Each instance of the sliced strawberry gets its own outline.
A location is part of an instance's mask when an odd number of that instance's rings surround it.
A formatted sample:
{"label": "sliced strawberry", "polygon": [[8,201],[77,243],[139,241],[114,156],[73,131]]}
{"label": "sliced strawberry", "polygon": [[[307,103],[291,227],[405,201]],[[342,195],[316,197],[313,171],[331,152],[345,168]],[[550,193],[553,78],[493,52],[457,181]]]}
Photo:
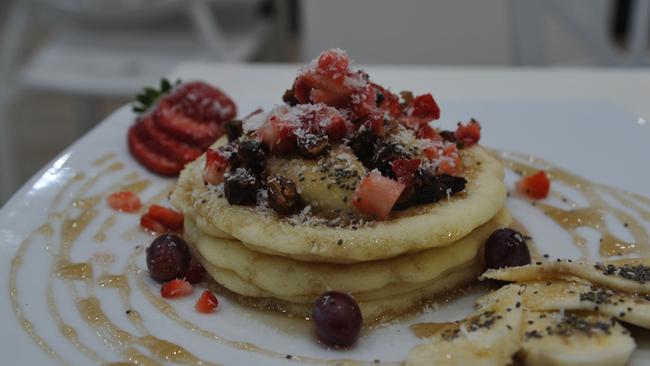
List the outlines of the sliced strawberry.
{"label": "sliced strawberry", "polygon": [[223,134],[222,128],[216,122],[208,123],[197,121],[175,110],[169,101],[162,101],[152,114],[153,119],[157,127],[177,139],[191,145],[195,146],[199,149],[205,149]]}
{"label": "sliced strawberry", "polygon": [[117,211],[131,213],[138,211],[142,206],[142,204],[138,196],[132,192],[128,191],[119,191],[121,192],[116,192],[108,196],[107,201],[108,205],[113,209]]}
{"label": "sliced strawberry", "polygon": [[175,279],[170,281],[163,284],[161,288],[161,296],[164,298],[176,298],[186,296],[191,294],[193,290],[192,285],[188,282],[184,280],[180,279]]}
{"label": "sliced strawberry", "polygon": [[420,139],[441,140],[442,140],[442,138],[438,132],[428,124],[423,124],[418,130],[416,136]]}
{"label": "sliced strawberry", "polygon": [[296,137],[294,133],[295,128],[296,128],[294,124],[282,120],[276,115],[270,117],[258,131],[259,134],[262,141],[269,149],[272,153],[280,155],[288,154],[294,151],[296,147]]}
{"label": "sliced strawberry", "polygon": [[424,149],[423,152],[428,159],[430,160],[434,160],[438,158],[439,154],[438,149],[437,149],[434,147],[428,147]]}
{"label": "sliced strawberry", "polygon": [[442,153],[443,157],[441,158],[437,169],[438,173],[442,173],[452,175],[457,175],[461,172],[462,168],[462,164],[459,152],[456,143],[446,143],[442,149]]}
{"label": "sliced strawberry", "polygon": [[218,299],[215,297],[213,293],[208,290],[205,290],[195,304],[195,308],[198,312],[203,313],[213,313],[216,309],[218,307],[219,303]]}
{"label": "sliced strawberry", "polygon": [[224,175],[225,171],[228,166],[228,160],[222,152],[218,150],[209,149],[206,153],[206,160],[203,172],[203,177],[204,181],[210,184],[216,185],[224,181]]}
{"label": "sliced strawberry", "polygon": [[192,258],[188,267],[183,277],[187,281],[191,284],[195,284],[201,282],[204,278],[205,274],[205,270],[201,264],[193,258]]}
{"label": "sliced strawberry", "polygon": [[380,220],[387,218],[392,208],[405,188],[404,184],[383,176],[378,171],[373,171],[363,178],[357,187],[353,195],[352,202],[356,209],[366,215],[374,217]]}
{"label": "sliced strawberry", "polygon": [[458,165],[457,165],[455,160],[447,157],[445,157],[441,159],[437,168],[437,172],[443,174],[453,175],[454,176],[458,174]]}
{"label": "sliced strawberry", "polygon": [[542,199],[547,197],[550,190],[550,181],[547,176],[545,171],[541,170],[531,175],[523,177],[517,184],[517,190],[521,193],[532,199]]}
{"label": "sliced strawberry", "polygon": [[169,208],[162,206],[153,204],[155,205],[150,206],[148,212],[148,216],[162,225],[171,231],[182,231],[183,228],[184,216],[183,214]]}
{"label": "sliced strawberry", "polygon": [[397,181],[406,185],[410,185],[421,163],[421,159],[396,159],[391,162],[391,168],[397,179]]}
{"label": "sliced strawberry", "polygon": [[381,109],[389,113],[393,117],[397,117],[401,115],[403,111],[403,108],[399,101],[399,97],[382,87],[376,84],[372,83],[371,84],[375,89],[377,93],[381,95],[381,100],[376,99],[376,101]]}
{"label": "sliced strawberry", "polygon": [[149,214],[146,214],[140,217],[140,226],[144,229],[154,234],[161,234],[167,232],[167,228],[161,223],[156,220]]}
{"label": "sliced strawberry", "polygon": [[197,121],[210,122],[219,124],[230,119],[234,118],[237,112],[236,107],[232,99],[220,90],[204,82],[198,81],[184,83],[173,89],[171,93],[162,100],[170,102],[176,109],[186,116]]}
{"label": "sliced strawberry", "polygon": [[152,171],[164,175],[177,175],[183,167],[183,165],[169,159],[150,150],[141,140],[137,132],[141,128],[141,124],[136,124],[129,129],[128,134],[128,142],[129,148],[133,156],[143,165]]}
{"label": "sliced strawberry", "polygon": [[472,119],[466,124],[459,123],[455,132],[455,136],[458,141],[462,142],[465,147],[469,147],[475,144],[480,140],[481,134],[481,127],[479,122],[473,119]]}
{"label": "sliced strawberry", "polygon": [[182,142],[180,142],[158,128],[150,115],[141,119],[138,123],[142,124],[143,135],[145,136],[144,141],[147,141],[147,145],[155,152],[179,163],[183,165],[196,159],[202,152],[200,149],[194,148]]}

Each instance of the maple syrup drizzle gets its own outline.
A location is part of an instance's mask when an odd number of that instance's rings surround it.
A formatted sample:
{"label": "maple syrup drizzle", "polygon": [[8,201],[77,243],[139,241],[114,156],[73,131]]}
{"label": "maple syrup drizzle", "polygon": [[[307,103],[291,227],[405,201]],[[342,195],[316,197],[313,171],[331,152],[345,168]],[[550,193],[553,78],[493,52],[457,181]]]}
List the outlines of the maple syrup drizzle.
{"label": "maple syrup drizzle", "polygon": [[[533,173],[543,167],[551,179],[552,184],[560,183],[580,193],[587,202],[587,206],[581,207],[575,201],[563,196],[559,196],[568,208],[561,207],[538,201],[534,202],[534,206],[570,234],[574,244],[581,250],[584,261],[591,259],[586,247],[587,239],[578,232],[579,228],[590,228],[600,233],[599,255],[603,257],[620,256],[650,256],[650,234],[640,219],[626,211],[636,212],[642,220],[650,221],[650,199],[646,197],[590,181],[567,171],[539,158],[524,154],[492,150],[493,153],[505,163],[506,167],[521,175],[527,175]],[[606,218],[609,215],[613,216],[628,232],[633,238],[633,242],[627,242],[609,230]],[[608,194],[617,203],[628,210],[622,209],[611,204],[603,197]]]}

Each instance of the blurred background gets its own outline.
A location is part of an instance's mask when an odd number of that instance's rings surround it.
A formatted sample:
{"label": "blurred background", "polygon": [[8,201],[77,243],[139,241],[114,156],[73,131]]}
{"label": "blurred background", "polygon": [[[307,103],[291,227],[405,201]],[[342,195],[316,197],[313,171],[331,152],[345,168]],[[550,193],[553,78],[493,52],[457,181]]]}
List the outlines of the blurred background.
{"label": "blurred background", "polygon": [[357,63],[440,65],[458,67],[648,67],[650,0],[326,0],[0,0],[0,205],[29,177],[113,110],[132,99],[142,86],[154,84],[181,61],[300,63],[317,56],[320,51],[332,47],[346,48]]}

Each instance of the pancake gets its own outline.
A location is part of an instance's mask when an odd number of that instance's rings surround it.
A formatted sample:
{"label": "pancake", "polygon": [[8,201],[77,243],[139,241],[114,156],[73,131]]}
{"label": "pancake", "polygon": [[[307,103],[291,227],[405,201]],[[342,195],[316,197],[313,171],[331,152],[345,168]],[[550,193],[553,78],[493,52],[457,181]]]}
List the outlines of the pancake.
{"label": "pancake", "polygon": [[186,166],[171,197],[172,204],[193,220],[202,231],[218,237],[233,237],[254,251],[308,261],[343,263],[378,260],[450,244],[462,238],[494,217],[505,205],[506,191],[503,181],[503,165],[478,145],[460,151],[463,164],[463,176],[468,182],[464,191],[439,202],[412,207],[401,211],[393,211],[387,220],[347,226],[332,226],[303,214],[284,217],[278,215],[267,207],[253,207],[230,205],[223,196],[222,185],[217,186],[205,185],[202,178],[202,170],[205,163],[205,155]]}
{"label": "pancake", "polygon": [[[434,280],[421,285],[408,291],[372,300],[357,300],[366,326],[387,321],[422,310],[425,306],[446,300],[448,294],[461,291],[467,285],[475,281],[483,270],[483,266],[477,257],[473,261],[462,267],[451,270]],[[240,303],[264,310],[281,312],[293,317],[310,318],[313,305],[313,301],[295,302],[279,299],[261,294],[261,296],[251,295],[243,295],[232,290],[227,286],[242,292],[242,285],[254,293],[256,292],[255,286],[244,281],[232,272],[222,277],[225,272],[215,271],[215,267],[208,264],[205,269],[214,277],[219,279],[228,286],[218,281],[214,282],[217,291]]]}
{"label": "pancake", "polygon": [[488,222],[453,244],[382,260],[347,264],[308,262],[256,252],[248,248],[239,241],[220,238],[201,232],[191,220],[186,219],[185,228],[186,237],[194,249],[206,263],[230,274],[235,275],[265,292],[264,294],[287,299],[298,296],[313,298],[330,289],[335,289],[354,294],[378,290],[394,284],[404,285],[419,284],[435,279],[451,268],[462,265],[474,259],[490,234],[498,228],[506,226],[510,223],[510,214],[504,209]]}

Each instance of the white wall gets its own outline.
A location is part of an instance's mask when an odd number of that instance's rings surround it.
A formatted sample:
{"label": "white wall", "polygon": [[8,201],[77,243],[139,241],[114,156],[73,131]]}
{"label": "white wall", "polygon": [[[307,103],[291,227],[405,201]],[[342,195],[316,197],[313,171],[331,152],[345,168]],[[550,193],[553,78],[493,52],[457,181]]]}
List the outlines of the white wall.
{"label": "white wall", "polygon": [[[511,1],[526,1],[522,0],[302,0],[300,5],[302,26],[301,59],[308,60],[316,56],[320,51],[332,47],[339,47],[348,50],[352,58],[359,63],[439,64],[448,65],[513,65],[511,28],[512,12],[510,7]],[[548,46],[546,57],[550,63],[588,64],[593,63],[583,45],[564,26],[553,19],[544,19],[546,35],[544,44]],[[608,0],[572,0],[572,5],[587,6],[601,5]]]}

